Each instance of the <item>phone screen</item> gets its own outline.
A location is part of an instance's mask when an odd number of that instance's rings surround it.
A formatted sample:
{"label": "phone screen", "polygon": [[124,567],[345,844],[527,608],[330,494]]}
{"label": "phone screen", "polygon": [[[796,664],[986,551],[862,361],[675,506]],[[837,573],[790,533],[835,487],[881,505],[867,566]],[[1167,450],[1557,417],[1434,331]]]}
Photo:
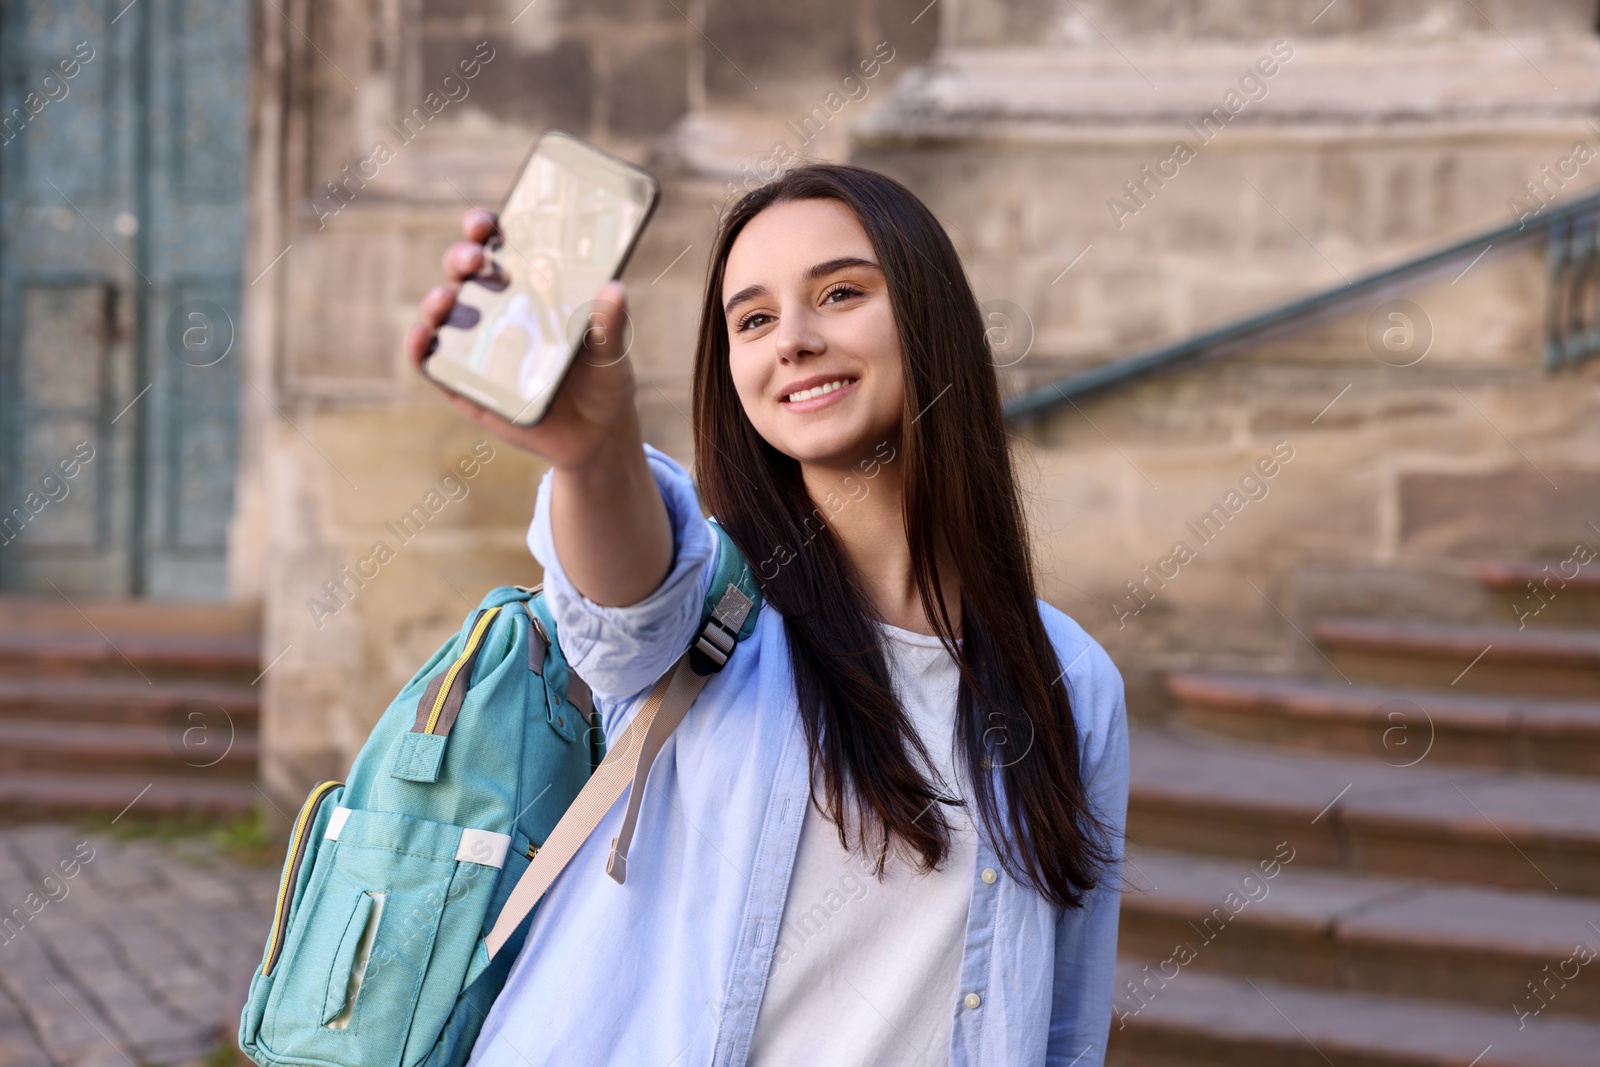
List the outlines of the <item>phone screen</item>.
{"label": "phone screen", "polygon": [[540,138],[500,212],[498,239],[487,246],[494,273],[462,284],[456,310],[440,333],[440,345],[428,363],[430,375],[521,424],[541,418],[591,323],[594,296],[603,284],[618,274],[654,203],[657,188],[650,176],[568,135],[551,132]]}

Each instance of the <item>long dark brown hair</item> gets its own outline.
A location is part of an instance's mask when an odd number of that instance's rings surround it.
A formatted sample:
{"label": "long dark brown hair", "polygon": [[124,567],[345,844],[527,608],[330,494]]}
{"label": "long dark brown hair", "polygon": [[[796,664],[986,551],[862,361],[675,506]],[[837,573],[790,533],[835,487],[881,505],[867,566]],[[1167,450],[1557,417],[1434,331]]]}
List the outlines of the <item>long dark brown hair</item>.
{"label": "long dark brown hair", "polygon": [[[884,275],[903,355],[904,403],[891,463],[903,464],[905,534],[922,607],[960,669],[956,742],[989,841],[1023,843],[1014,851],[1000,844],[1001,865],[1059,906],[1077,907],[1113,851],[1083,786],[1073,714],[1062,669],[1039,615],[1025,522],[1002,421],[999,391],[980,309],[949,238],[933,214],[906,187],[881,174],[848,165],[806,164],[743,196],[724,219],[711,254],[694,370],[696,469],[701,498],[760,572],[766,599],[783,617],[808,750],[821,766],[827,817],[838,826],[841,847],[846,848],[846,795],[856,800],[863,846],[869,825],[879,831],[876,871],[881,877],[892,838],[905,843],[924,873],[944,864],[951,832],[938,798],[907,750],[928,756],[895,696],[867,602],[819,504],[806,491],[798,462],[766,443],[745,414],[732,379],[722,282],[729,249],[750,219],[777,202],[818,199],[836,200],[851,209],[868,236]],[[957,634],[940,591],[937,562],[941,539],[960,579],[962,634]]]}

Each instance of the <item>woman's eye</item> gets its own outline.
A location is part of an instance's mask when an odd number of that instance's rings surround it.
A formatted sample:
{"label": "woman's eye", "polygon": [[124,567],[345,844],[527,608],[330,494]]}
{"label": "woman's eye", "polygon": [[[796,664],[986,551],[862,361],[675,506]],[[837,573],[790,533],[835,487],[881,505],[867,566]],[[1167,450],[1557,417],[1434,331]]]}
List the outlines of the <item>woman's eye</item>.
{"label": "woman's eye", "polygon": [[846,297],[852,297],[861,295],[861,291],[853,286],[843,285],[830,291],[824,295],[824,302],[832,302],[835,295],[842,295]]}
{"label": "woman's eye", "polygon": [[736,330],[742,332],[748,329],[758,328],[765,324],[763,320],[772,318],[768,314],[761,312],[751,312],[737,322]]}

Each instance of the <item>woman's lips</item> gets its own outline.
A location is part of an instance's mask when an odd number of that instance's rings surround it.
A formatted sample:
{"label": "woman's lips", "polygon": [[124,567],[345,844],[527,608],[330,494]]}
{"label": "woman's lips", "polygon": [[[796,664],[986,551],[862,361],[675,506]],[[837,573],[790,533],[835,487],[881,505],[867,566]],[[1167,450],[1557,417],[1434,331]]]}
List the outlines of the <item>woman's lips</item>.
{"label": "woman's lips", "polygon": [[[780,404],[788,411],[799,413],[807,413],[816,411],[836,403],[852,392],[859,384],[859,379],[853,378],[833,379],[843,383],[839,386],[821,394],[798,400],[781,399]],[[803,393],[808,390],[798,390]]]}

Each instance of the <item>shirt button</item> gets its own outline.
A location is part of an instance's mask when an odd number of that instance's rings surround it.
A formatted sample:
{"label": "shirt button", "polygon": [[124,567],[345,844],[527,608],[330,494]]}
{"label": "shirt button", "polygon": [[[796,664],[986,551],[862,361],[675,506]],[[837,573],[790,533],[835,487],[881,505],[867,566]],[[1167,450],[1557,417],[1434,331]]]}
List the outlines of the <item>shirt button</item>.
{"label": "shirt button", "polygon": [[965,1005],[969,1008],[974,1009],[978,1008],[981,1002],[979,995],[975,993],[970,993],[965,996],[964,1001]]}
{"label": "shirt button", "polygon": [[981,873],[981,878],[985,883],[992,884],[997,880],[997,872],[991,868],[985,868]]}

